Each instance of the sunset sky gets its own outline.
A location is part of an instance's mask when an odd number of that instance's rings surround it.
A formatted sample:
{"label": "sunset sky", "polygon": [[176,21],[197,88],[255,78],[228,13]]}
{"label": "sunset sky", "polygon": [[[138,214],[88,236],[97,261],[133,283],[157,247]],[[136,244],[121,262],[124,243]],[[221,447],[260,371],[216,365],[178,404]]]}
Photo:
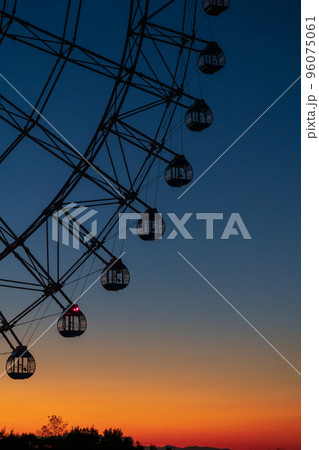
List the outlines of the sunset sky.
{"label": "sunset sky", "polygon": [[[186,212],[223,212],[226,220],[216,224],[214,240],[205,241],[204,224],[191,219],[188,226],[194,240],[177,239],[147,243],[131,235],[125,243],[123,260],[130,270],[131,282],[126,291],[115,293],[105,292],[98,281],[81,299],[80,306],[87,318],[89,328],[81,338],[67,340],[59,336],[55,325],[30,349],[37,362],[36,374],[27,381],[13,381],[6,375],[0,378],[1,405],[0,425],[19,432],[38,430],[51,414],[61,415],[70,425],[95,426],[101,431],[107,427],[118,427],[144,444],[184,446],[192,445],[221,447],[235,450],[300,449],[300,376],[190,268],[176,252],[181,253],[300,371],[299,185],[300,181],[300,87],[298,82],[181,200],[176,199],[182,191],[171,189],[161,179],[156,207],[164,213],[173,211],[180,217]],[[226,67],[212,77],[201,75],[202,94],[214,113],[213,127],[197,135],[184,129],[185,152],[197,177],[300,75],[299,1],[234,1],[222,16],[209,18],[215,36],[227,57]],[[65,170],[44,162],[41,151],[25,140],[1,172],[1,213],[19,234],[48,203],[66,178]],[[55,99],[48,105],[47,118],[83,153],[99,119],[112,85],[77,68],[67,68],[56,89]],[[78,43],[118,60],[122,51],[130,1],[112,2],[85,0],[79,30]],[[1,71],[30,101],[34,99],[50,58],[41,60],[36,51],[5,40],[2,49]],[[18,7],[17,16],[59,33],[64,2],[50,2],[51,8],[38,0],[29,0]],[[33,294],[0,288],[0,308],[9,319],[29,303]],[[239,212],[252,236],[250,241],[235,235],[228,240],[219,239],[231,212]],[[1,271],[8,277],[17,269],[14,260],[0,262]],[[1,79],[0,92],[22,105],[8,85]],[[0,138],[9,142],[15,135],[0,122]],[[171,26],[183,2],[177,0],[166,22]],[[52,318],[42,321],[31,342],[52,323]],[[208,23],[203,14],[201,37],[210,39]],[[28,244],[40,254],[44,250],[35,236]],[[10,352],[3,338],[0,342],[0,353]],[[116,255],[121,253],[122,242],[115,241]],[[194,84],[195,95],[200,95],[196,76]],[[150,202],[155,190],[154,185],[148,193]],[[3,371],[7,355],[1,355]],[[49,312],[56,312],[58,308],[51,304]],[[172,144],[180,146],[180,136]],[[98,275],[87,280],[87,287]],[[16,331],[22,339],[23,334],[17,326]],[[92,270],[101,268],[97,261]]]}

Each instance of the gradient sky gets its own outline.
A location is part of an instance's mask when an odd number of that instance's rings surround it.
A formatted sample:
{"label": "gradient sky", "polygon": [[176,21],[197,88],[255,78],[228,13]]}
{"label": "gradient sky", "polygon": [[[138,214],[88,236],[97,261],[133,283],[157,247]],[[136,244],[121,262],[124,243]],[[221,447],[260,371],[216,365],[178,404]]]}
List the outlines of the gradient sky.
{"label": "gradient sky", "polygon": [[[131,285],[121,293],[106,293],[98,282],[79,302],[88,320],[88,331],[78,340],[62,340],[54,326],[31,350],[37,361],[37,373],[27,381],[15,382],[5,376],[0,379],[2,404],[6,406],[0,410],[0,424],[19,431],[34,431],[43,425],[50,414],[60,415],[72,425],[120,428],[145,444],[199,445],[256,450],[283,448],[293,450],[300,449],[300,376],[206,284],[176,253],[181,252],[299,370],[300,366],[300,280],[299,275],[300,241],[300,87],[298,82],[181,200],[176,199],[181,191],[172,189],[160,180],[157,207],[164,212],[223,212],[227,219],[232,211],[240,213],[252,237],[249,241],[236,237],[220,240],[226,221],[216,224],[214,241],[205,241],[204,224],[191,219],[189,229],[196,239],[188,241],[179,238],[148,243],[131,236],[125,244],[125,262],[131,273]],[[300,74],[299,1],[234,1],[228,11],[217,18],[209,18],[216,38],[226,54],[227,66],[213,77],[201,76],[203,95],[215,114],[213,127],[199,135],[183,130],[185,152],[197,176],[217,158]],[[18,233],[42,210],[65,180],[68,172],[54,161],[47,165],[48,157],[25,140],[1,172],[1,212]],[[65,70],[45,116],[83,153],[102,112],[111,85],[71,66]],[[118,60],[123,47],[129,2],[96,2],[84,2],[78,43]],[[5,41],[2,50],[1,72],[32,102],[52,61],[15,43]],[[60,30],[65,2],[43,2],[31,0],[19,6],[17,15],[56,32]],[[10,318],[33,298],[29,293],[2,290],[0,299],[2,311]],[[5,261],[0,268],[7,277],[15,270],[18,277],[22,274],[12,261]],[[25,106],[2,80],[0,90],[21,106]],[[13,132],[0,124],[3,145],[15,136]],[[44,250],[35,236],[29,244],[39,255]],[[203,14],[201,37],[209,39],[208,23]],[[178,0],[166,24],[171,25],[179,13]],[[199,87],[195,76],[191,92],[199,96]],[[177,150],[182,143],[178,134],[172,142]],[[147,193],[150,203],[155,195],[154,184]],[[42,322],[34,338],[52,322]],[[122,243],[114,242],[114,250],[119,255]],[[1,352],[8,352],[3,339],[0,343]],[[76,191],[77,197],[83,194],[84,187]],[[128,101],[134,103],[134,95]]]}

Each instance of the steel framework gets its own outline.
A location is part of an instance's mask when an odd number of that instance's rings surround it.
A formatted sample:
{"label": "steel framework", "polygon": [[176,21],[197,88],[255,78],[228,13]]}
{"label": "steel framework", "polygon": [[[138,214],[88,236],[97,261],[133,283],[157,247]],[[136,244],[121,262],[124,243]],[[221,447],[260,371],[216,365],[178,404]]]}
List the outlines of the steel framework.
{"label": "steel framework", "polygon": [[[198,100],[187,91],[188,80],[194,69],[191,65],[191,55],[200,53],[210,42],[200,38],[198,32],[199,18],[203,11],[198,1],[180,0],[164,0],[153,2],[149,0],[130,0],[128,24],[122,57],[118,62],[78,44],[79,26],[83,0],[68,0],[62,33],[58,35],[48,31],[19,17],[18,0],[3,0],[0,12],[0,44],[10,41],[29,47],[52,57],[52,68],[46,81],[30,111],[30,103],[25,98],[24,107],[10,99],[10,95],[0,93],[0,120],[14,131],[14,137],[8,145],[1,147],[0,159],[1,167],[5,168],[8,160],[27,139],[69,168],[69,175],[56,194],[20,234],[15,232],[4,217],[0,216],[0,260],[14,259],[28,274],[32,281],[23,281],[10,278],[0,278],[0,287],[33,292],[35,296],[29,305],[9,320],[0,312],[0,333],[12,349],[23,346],[13,329],[22,323],[31,312],[41,307],[48,299],[52,299],[62,311],[66,311],[73,303],[66,289],[67,285],[81,278],[79,273],[87,261],[94,258],[100,261],[103,268],[116,257],[106,245],[111,236],[118,221],[119,214],[127,210],[140,213],[152,207],[142,196],[143,191],[159,174],[150,180],[150,174],[157,160],[169,165],[180,154],[171,148],[170,137],[181,125],[181,121],[174,122],[178,108],[187,111],[192,103]],[[55,89],[67,65],[73,65],[111,80],[113,87],[101,118],[86,148],[81,153],[45,118],[46,108],[54,96]],[[60,243],[56,245],[53,253],[49,232],[49,222],[53,214],[71,202],[76,188],[83,182],[92,184],[96,192],[94,199],[78,201],[83,206],[107,206],[110,212],[97,236],[87,242],[84,238],[89,232],[82,224],[79,235],[82,250],[67,267],[62,267]],[[177,3],[180,11],[180,24],[176,24],[176,29],[170,28],[163,19]],[[142,126],[146,116],[153,115],[155,125],[153,130]],[[38,244],[43,250],[40,258],[33,249],[35,235]],[[45,315],[29,320],[30,325],[37,324]],[[98,164],[98,156],[103,152],[104,164]],[[59,218],[60,226],[66,226]],[[5,82],[11,82],[1,75]],[[162,71],[157,69],[161,63]]]}

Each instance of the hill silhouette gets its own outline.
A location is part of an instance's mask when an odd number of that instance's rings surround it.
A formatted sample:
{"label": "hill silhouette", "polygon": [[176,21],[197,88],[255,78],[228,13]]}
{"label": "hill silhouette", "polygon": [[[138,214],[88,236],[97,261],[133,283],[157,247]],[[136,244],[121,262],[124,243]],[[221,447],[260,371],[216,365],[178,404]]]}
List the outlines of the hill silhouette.
{"label": "hill silhouette", "polygon": [[[163,447],[156,447],[157,450],[165,450],[169,449],[176,450],[230,450],[229,448],[225,448],[209,447],[194,446],[180,447],[173,446],[168,444],[169,445],[167,445]],[[150,447],[145,447],[145,450],[150,450]]]}

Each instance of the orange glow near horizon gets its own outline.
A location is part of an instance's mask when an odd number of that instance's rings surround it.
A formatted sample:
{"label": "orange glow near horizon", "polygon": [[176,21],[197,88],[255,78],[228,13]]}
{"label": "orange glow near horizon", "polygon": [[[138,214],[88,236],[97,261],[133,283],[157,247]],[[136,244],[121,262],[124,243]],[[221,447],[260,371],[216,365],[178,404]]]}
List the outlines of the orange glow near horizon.
{"label": "orange glow near horizon", "polygon": [[[47,417],[54,414],[60,416],[71,426],[94,426],[101,432],[106,428],[121,428],[125,435],[131,436],[145,445],[206,446],[239,450],[261,450],[283,448],[287,450],[300,450],[300,376],[268,346],[248,329],[230,322],[229,330],[223,325],[224,336],[221,340],[218,325],[194,331],[175,326],[163,328],[148,322],[141,326],[132,321],[130,326],[113,329],[110,321],[102,336],[100,327],[92,328],[78,340],[58,338],[56,330],[52,330],[31,349],[37,361],[36,374],[26,381],[13,381],[7,375],[0,378],[1,402],[6,408],[0,408],[0,427],[5,426],[18,432],[34,432],[47,423]],[[299,368],[295,341],[278,341],[282,352]]]}
{"label": "orange glow near horizon", "polygon": [[285,367],[281,367],[280,375],[275,376],[256,368],[246,378],[234,373],[212,373],[200,374],[190,368],[183,378],[177,370],[173,368],[168,372],[163,367],[161,373],[139,371],[135,368],[124,370],[125,364],[122,360],[122,366],[117,373],[103,362],[104,376],[98,376],[98,367],[87,367],[81,371],[73,372],[71,367],[62,373],[52,364],[41,368],[42,372],[28,381],[16,383],[9,379],[3,379],[2,402],[7,407],[0,412],[0,424],[18,432],[34,432],[47,422],[47,416],[53,414],[59,415],[72,426],[95,426],[101,432],[105,427],[121,428],[123,432],[146,445],[151,443],[161,446],[168,444],[182,447],[190,445],[207,446],[243,450],[250,448],[258,450],[284,448],[288,450],[296,450],[300,449],[299,377]]}

